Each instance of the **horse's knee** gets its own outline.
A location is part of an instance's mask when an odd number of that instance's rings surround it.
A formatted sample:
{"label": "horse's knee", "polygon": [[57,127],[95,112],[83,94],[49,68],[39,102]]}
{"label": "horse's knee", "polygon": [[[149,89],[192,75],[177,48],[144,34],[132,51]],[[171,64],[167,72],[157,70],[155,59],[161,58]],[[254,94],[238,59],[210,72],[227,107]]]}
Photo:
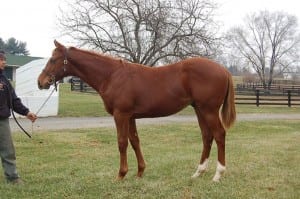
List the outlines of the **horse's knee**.
{"label": "horse's knee", "polygon": [[126,140],[122,140],[124,141],[118,141],[118,144],[119,152],[122,153],[126,152],[128,145],[128,141]]}

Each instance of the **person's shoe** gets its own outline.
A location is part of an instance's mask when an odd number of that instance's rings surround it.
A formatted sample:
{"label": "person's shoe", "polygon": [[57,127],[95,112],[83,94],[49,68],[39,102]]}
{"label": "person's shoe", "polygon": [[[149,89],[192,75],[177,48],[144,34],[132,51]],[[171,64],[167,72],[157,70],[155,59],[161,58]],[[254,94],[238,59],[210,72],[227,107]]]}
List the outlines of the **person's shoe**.
{"label": "person's shoe", "polygon": [[19,178],[15,178],[17,179],[9,180],[8,182],[9,184],[18,185],[22,185],[23,183],[23,181]]}

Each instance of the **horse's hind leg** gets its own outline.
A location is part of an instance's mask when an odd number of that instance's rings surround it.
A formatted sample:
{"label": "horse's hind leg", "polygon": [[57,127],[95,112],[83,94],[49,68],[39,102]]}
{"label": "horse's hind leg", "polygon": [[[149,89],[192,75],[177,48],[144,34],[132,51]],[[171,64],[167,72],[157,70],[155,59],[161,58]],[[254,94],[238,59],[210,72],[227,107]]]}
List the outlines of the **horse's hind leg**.
{"label": "horse's hind leg", "polygon": [[214,138],[217,144],[218,154],[218,161],[215,176],[213,177],[213,181],[217,182],[219,181],[221,177],[224,173],[226,169],[225,164],[225,137],[226,133],[224,128],[222,126],[222,131],[220,128],[220,131],[215,131],[214,136]]}
{"label": "horse's hind leg", "polygon": [[140,144],[140,143],[136,127],[136,124],[135,119],[131,119],[130,121],[129,132],[129,138],[132,148],[134,149],[137,160],[138,166],[138,171],[137,175],[138,177],[142,177],[143,174],[145,169],[145,163],[141,149]]}
{"label": "horse's hind leg", "polygon": [[209,157],[213,139],[213,136],[209,129],[203,116],[199,109],[200,108],[194,107],[197,117],[199,125],[201,129],[203,145],[202,155],[201,156],[200,162],[196,171],[193,175],[192,178],[195,178],[199,176],[204,173],[207,169],[208,167]]}
{"label": "horse's hind leg", "polygon": [[217,145],[218,155],[218,160],[216,172],[214,178],[213,176],[213,181],[219,181],[226,169],[225,164],[225,139],[226,133],[224,128],[222,124],[220,119],[218,110],[214,110],[216,111],[211,111],[204,114],[205,120],[207,123],[209,129],[213,136],[215,140]]}

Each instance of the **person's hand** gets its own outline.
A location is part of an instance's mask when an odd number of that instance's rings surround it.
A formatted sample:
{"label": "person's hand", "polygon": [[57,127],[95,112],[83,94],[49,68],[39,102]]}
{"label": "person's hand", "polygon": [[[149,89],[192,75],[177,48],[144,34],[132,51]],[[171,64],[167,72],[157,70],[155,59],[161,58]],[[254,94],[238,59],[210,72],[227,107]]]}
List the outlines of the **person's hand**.
{"label": "person's hand", "polygon": [[35,121],[37,118],[36,114],[32,113],[33,112],[28,112],[28,115],[27,113],[26,117],[33,122],[35,122]]}

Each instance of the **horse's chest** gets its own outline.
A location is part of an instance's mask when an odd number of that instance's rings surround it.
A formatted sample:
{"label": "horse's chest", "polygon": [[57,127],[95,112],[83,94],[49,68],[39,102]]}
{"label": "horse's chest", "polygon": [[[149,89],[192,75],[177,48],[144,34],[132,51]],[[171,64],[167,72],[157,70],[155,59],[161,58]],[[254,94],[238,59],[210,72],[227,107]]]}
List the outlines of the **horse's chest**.
{"label": "horse's chest", "polygon": [[126,95],[122,92],[116,92],[113,94],[103,95],[102,98],[107,112],[113,115],[114,111],[116,110],[120,111],[125,112],[131,109],[134,105],[134,100],[132,96],[131,98],[129,93],[129,95]]}

